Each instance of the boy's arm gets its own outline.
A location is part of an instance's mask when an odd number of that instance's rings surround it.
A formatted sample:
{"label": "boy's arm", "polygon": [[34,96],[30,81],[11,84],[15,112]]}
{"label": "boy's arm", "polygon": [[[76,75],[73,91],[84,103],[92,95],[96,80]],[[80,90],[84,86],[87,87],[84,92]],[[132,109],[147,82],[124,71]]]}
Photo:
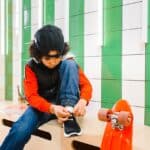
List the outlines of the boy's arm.
{"label": "boy's arm", "polygon": [[87,105],[90,100],[92,96],[92,88],[91,84],[85,75],[80,67],[79,68],[79,81],[80,95],[80,99],[83,99],[87,101]]}
{"label": "boy's arm", "polygon": [[39,110],[39,111],[46,112],[50,113],[51,108],[51,104],[52,103],[48,102],[38,94],[38,86],[37,79],[35,74],[28,65],[26,65],[25,70],[24,86],[24,90],[25,96],[30,105],[35,108]]}
{"label": "boy's arm", "polygon": [[76,105],[75,106],[73,110],[74,115],[77,116],[84,116],[86,112],[86,104],[87,106],[92,96],[92,87],[89,81],[81,69],[80,67],[79,69],[79,81],[80,95],[80,99]]}

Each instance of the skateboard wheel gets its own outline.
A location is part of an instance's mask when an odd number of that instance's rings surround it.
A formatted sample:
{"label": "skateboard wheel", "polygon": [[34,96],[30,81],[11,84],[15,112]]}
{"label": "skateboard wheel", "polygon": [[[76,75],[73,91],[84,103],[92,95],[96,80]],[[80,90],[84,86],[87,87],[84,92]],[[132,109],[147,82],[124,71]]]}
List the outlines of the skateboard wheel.
{"label": "skateboard wheel", "polygon": [[132,118],[131,120],[131,113],[126,111],[120,111],[118,114],[118,122],[123,125],[125,126],[129,126],[131,122]]}
{"label": "skateboard wheel", "polygon": [[98,113],[98,119],[102,121],[110,121],[110,114],[112,114],[112,111],[109,109],[100,109]]}

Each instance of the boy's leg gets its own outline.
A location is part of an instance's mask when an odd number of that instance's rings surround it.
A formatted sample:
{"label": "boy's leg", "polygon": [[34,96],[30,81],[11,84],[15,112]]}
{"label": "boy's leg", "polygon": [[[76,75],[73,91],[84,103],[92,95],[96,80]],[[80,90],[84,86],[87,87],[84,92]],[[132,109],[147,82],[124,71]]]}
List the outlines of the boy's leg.
{"label": "boy's leg", "polygon": [[74,105],[78,102],[79,98],[79,82],[78,67],[77,63],[73,60],[66,60],[62,61],[60,68],[60,78],[61,82],[60,85],[59,98],[61,105],[66,106],[70,106],[74,107]]}
{"label": "boy's leg", "polygon": [[30,138],[32,133],[43,123],[48,121],[50,117],[51,116],[45,113],[40,112],[33,108],[29,106],[29,107],[21,117],[14,123],[7,136],[3,142],[0,148],[0,150],[23,150],[24,146],[28,141]]}
{"label": "boy's leg", "polygon": [[[65,60],[61,63],[60,70],[60,77],[61,81],[59,95],[60,104],[64,106],[68,109],[68,111],[72,113],[73,109],[73,108],[78,101],[79,99],[79,82],[78,67],[75,61],[73,60]],[[77,122],[76,121],[75,117],[72,115],[68,120],[64,122],[64,136],[67,137],[74,135],[79,135],[81,134],[81,130]]]}

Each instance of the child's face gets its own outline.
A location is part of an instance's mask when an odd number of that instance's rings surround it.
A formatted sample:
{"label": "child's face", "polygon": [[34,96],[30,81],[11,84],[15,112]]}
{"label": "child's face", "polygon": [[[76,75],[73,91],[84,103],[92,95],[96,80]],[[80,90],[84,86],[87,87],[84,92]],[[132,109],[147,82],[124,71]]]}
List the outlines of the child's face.
{"label": "child's face", "polygon": [[51,52],[50,50],[47,56],[43,56],[41,59],[41,61],[44,65],[50,69],[52,69],[56,67],[61,61],[62,60],[62,56],[58,53],[59,52],[55,50],[51,50]]}

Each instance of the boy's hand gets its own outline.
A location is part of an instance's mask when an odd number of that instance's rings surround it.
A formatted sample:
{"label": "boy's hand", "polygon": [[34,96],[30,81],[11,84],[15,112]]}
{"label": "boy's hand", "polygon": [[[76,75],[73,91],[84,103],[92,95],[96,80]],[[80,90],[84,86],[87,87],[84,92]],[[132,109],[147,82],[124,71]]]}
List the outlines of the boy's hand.
{"label": "boy's hand", "polygon": [[86,112],[86,109],[87,101],[83,99],[80,99],[77,104],[76,104],[74,108],[73,113],[75,116],[84,116]]}
{"label": "boy's hand", "polygon": [[60,122],[63,122],[67,120],[70,115],[70,114],[66,109],[65,107],[58,105],[52,105],[51,108],[51,112],[56,115],[56,116]]}

